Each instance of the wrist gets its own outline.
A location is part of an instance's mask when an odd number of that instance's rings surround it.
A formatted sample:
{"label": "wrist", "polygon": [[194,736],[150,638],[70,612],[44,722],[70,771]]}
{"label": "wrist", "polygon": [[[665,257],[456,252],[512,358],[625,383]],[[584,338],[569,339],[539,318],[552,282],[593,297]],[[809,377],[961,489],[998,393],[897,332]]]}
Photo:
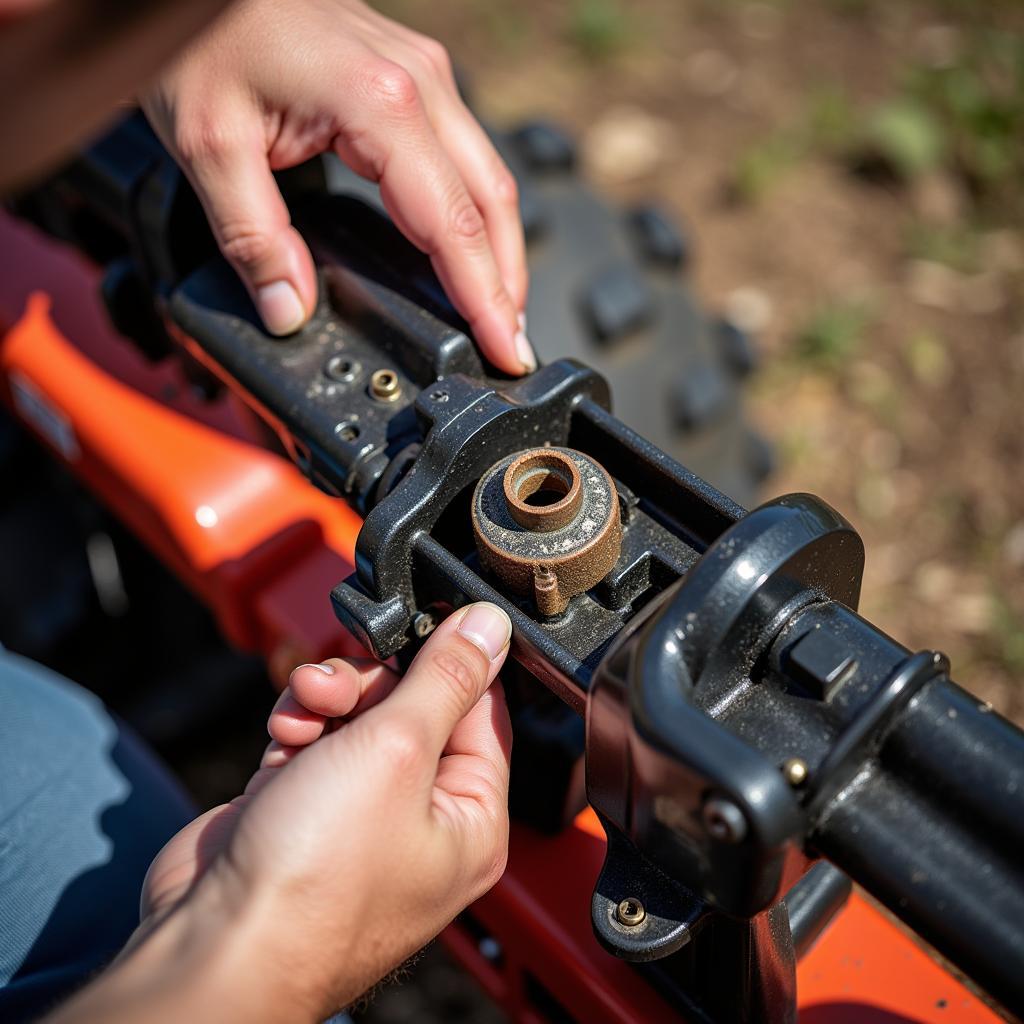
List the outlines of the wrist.
{"label": "wrist", "polygon": [[280,917],[272,914],[259,898],[237,899],[208,875],[185,900],[156,920],[144,921],[110,969],[54,1016],[55,1024],[102,1019],[114,1023],[145,1019],[153,1024],[193,1019],[211,1019],[211,1008],[216,1007],[216,1020],[257,1024],[288,1020],[314,1022],[322,1018],[318,1002],[300,983],[304,978],[299,964],[289,965],[279,937],[283,931]]}

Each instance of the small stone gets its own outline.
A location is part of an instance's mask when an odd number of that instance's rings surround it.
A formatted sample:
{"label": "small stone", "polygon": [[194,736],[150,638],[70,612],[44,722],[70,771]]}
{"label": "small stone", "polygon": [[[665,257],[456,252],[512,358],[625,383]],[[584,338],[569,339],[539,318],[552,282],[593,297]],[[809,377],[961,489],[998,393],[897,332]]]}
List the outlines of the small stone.
{"label": "small stone", "polygon": [[856,499],[858,507],[863,515],[873,520],[884,520],[894,513],[898,499],[898,493],[891,476],[866,474],[859,482],[856,489]]}
{"label": "small stone", "polygon": [[748,333],[759,333],[771,323],[774,311],[771,300],[765,290],[752,286],[743,286],[732,290],[726,297],[724,305],[727,318]]}
{"label": "small stone", "polygon": [[593,124],[584,137],[583,146],[584,157],[589,169],[595,176],[607,182],[623,182],[651,173],[662,160],[673,135],[673,126],[666,120],[654,117],[638,107],[621,105],[611,108]]}
{"label": "small stone", "polygon": [[962,38],[960,30],[952,25],[942,24],[932,24],[921,29],[915,40],[915,48],[922,61],[930,67],[936,69],[950,68],[955,65],[960,56],[962,45]]}
{"label": "small stone", "polygon": [[991,627],[992,613],[992,602],[987,594],[978,592],[958,593],[954,591],[950,594],[947,609],[950,625],[959,632],[977,635],[987,633]]}
{"label": "small stone", "polygon": [[983,234],[979,246],[981,263],[985,270],[1014,273],[1024,270],[1024,244],[1019,233],[1011,229],[1000,229]]}
{"label": "small stone", "polygon": [[1007,302],[1007,296],[1001,274],[993,272],[985,272],[964,277],[961,283],[960,294],[963,308],[968,312],[980,315],[992,314],[1004,308]]}
{"label": "small stone", "polygon": [[912,299],[920,304],[947,311],[954,311],[959,307],[962,275],[943,264],[926,260],[910,260],[907,267],[907,288]]}
{"label": "small stone", "polygon": [[945,601],[956,588],[957,582],[957,575],[949,565],[935,561],[930,561],[919,566],[913,577],[913,586],[918,598],[929,604],[937,604]]}
{"label": "small stone", "polygon": [[707,97],[719,96],[729,91],[738,79],[739,70],[735,61],[721,50],[705,49],[692,55],[685,61],[684,70],[687,80],[694,92]]}
{"label": "small stone", "polygon": [[1003,550],[1004,556],[1009,565],[1017,568],[1024,567],[1024,519],[1010,528],[1003,539]]}
{"label": "small stone", "polygon": [[966,205],[964,192],[950,174],[938,170],[918,176],[914,181],[910,193],[911,205],[919,218],[932,224],[947,227],[955,225],[962,221]]}

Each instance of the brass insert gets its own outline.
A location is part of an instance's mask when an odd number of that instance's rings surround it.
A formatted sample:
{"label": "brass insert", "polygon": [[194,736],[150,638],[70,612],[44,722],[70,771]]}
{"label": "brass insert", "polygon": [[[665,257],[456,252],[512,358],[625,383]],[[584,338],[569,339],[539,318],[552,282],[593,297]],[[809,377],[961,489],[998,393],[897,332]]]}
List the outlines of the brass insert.
{"label": "brass insert", "polygon": [[571,598],[591,588],[609,572],[617,559],[622,541],[617,491],[609,475],[593,458],[567,448],[537,448],[509,457],[496,464],[481,479],[473,496],[472,515],[476,544],[482,563],[515,593],[532,596],[541,615],[553,616],[565,611]]}
{"label": "brass insert", "polygon": [[373,398],[385,402],[394,402],[401,396],[401,386],[396,371],[389,369],[379,369],[372,374],[369,389]]}

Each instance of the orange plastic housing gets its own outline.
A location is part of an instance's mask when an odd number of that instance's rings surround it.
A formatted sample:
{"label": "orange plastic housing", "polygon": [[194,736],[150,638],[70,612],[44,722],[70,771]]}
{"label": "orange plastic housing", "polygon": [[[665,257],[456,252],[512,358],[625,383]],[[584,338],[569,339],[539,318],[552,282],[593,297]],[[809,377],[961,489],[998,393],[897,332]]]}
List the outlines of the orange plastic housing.
{"label": "orange plastic housing", "polygon": [[[75,254],[0,213],[0,395],[13,410],[96,495],[113,510],[214,613],[226,637],[239,648],[262,652],[279,682],[296,663],[354,650],[354,641],[338,626],[327,599],[328,589],[350,572],[360,519],[343,502],[320,493],[286,460],[265,447],[265,431],[239,400],[229,394],[213,403],[195,397],[174,359],[151,364],[110,328],[99,300],[97,271]],[[508,870],[499,884],[444,934],[449,949],[516,1021],[567,1019],[596,1023],[682,1020],[631,967],[600,949],[589,926],[591,888],[603,858],[604,836],[592,813],[585,813],[559,837],[545,837],[514,824]],[[905,1024],[911,1022],[978,1024],[999,1020],[979,999],[932,961],[906,933],[865,899],[855,896],[798,967],[800,1021],[804,1024]]]}

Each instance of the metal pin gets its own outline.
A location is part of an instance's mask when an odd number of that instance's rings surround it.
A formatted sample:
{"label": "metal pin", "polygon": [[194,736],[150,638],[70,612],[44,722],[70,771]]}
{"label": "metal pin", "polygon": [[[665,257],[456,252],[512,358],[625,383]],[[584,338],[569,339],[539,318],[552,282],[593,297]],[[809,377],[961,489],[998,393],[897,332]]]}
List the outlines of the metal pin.
{"label": "metal pin", "polygon": [[809,771],[807,763],[801,758],[795,757],[789,759],[782,764],[782,772],[788,784],[793,787],[799,787],[806,781]]}

